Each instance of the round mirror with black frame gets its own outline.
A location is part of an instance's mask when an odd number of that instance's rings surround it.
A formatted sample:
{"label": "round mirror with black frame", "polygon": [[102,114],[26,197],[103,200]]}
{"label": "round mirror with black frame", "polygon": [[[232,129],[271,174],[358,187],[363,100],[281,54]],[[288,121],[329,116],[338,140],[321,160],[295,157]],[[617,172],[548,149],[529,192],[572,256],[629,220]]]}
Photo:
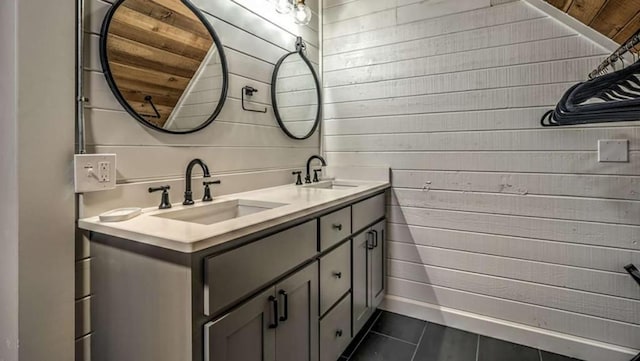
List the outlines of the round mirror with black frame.
{"label": "round mirror with black frame", "polygon": [[207,126],[218,116],[224,104],[228,88],[228,69],[223,47],[215,31],[201,12],[187,0],[118,0],[110,9],[102,25],[100,44],[100,59],[107,82],[119,102],[129,114],[144,125],[163,132],[178,134],[186,134],[200,130]]}
{"label": "round mirror with black frame", "polygon": [[289,137],[300,140],[309,138],[317,129],[320,121],[322,104],[319,78],[311,63],[305,54],[305,44],[299,36],[296,43],[296,51],[286,54],[277,63],[272,78],[271,91],[272,103],[275,116],[280,127]]}

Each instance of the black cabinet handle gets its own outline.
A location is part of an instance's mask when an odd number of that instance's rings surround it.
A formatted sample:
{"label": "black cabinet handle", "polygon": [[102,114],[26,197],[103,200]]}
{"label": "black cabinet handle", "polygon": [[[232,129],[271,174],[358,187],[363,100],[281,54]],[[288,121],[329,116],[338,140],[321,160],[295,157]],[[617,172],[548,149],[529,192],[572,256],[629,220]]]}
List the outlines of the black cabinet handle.
{"label": "black cabinet handle", "polygon": [[341,279],[342,275],[342,272],[334,272],[333,274],[336,278]]}
{"label": "black cabinet handle", "polygon": [[284,308],[284,312],[283,316],[282,316],[278,319],[283,322],[288,320],[288,295],[286,291],[284,290],[280,290],[279,293],[283,298]]}
{"label": "black cabinet handle", "polygon": [[342,224],[334,224],[332,225],[333,229],[337,229],[338,231],[342,231]]}
{"label": "black cabinet handle", "polygon": [[371,250],[375,248],[373,245],[372,238],[373,240],[373,233],[372,231],[368,231],[366,234],[366,243],[367,249]]}
{"label": "black cabinet handle", "polygon": [[373,233],[374,237],[374,241],[373,248],[377,248],[378,246],[378,232],[379,231],[375,230],[370,231]]}
{"label": "black cabinet handle", "polygon": [[342,337],[343,333],[343,330],[339,329],[336,332],[336,338],[338,338]]}
{"label": "black cabinet handle", "polygon": [[269,301],[272,305],[273,314],[273,318],[274,322],[268,326],[270,329],[274,329],[278,327],[278,323],[279,315],[278,317],[279,312],[278,307],[278,301],[276,297],[270,295],[269,300]]}

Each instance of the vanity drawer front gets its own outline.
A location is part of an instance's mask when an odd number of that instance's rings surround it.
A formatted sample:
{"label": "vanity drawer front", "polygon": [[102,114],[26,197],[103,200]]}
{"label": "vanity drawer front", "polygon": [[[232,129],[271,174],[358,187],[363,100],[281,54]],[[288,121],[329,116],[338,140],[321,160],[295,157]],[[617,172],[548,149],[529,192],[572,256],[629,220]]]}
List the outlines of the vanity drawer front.
{"label": "vanity drawer front", "polygon": [[317,251],[317,238],[316,221],[312,220],[303,224],[216,256],[205,258],[204,307],[204,315],[214,315],[223,308],[229,306],[241,298],[246,296],[316,255]]}
{"label": "vanity drawer front", "polygon": [[370,225],[381,218],[385,216],[385,193],[367,199],[355,204],[352,206],[353,210],[352,214],[353,220],[353,231],[357,232]]}
{"label": "vanity drawer front", "polygon": [[324,216],[320,218],[320,236],[321,240],[320,245],[320,250],[323,251],[345,239],[351,234],[351,207],[347,207]]}
{"label": "vanity drawer front", "polygon": [[320,259],[320,314],[322,315],[334,305],[343,295],[349,291],[351,282],[351,242],[347,241],[342,245],[335,249]]}
{"label": "vanity drawer front", "polygon": [[320,361],[333,361],[338,360],[342,353],[350,343],[351,339],[351,295],[349,294],[324,318],[320,322]]}

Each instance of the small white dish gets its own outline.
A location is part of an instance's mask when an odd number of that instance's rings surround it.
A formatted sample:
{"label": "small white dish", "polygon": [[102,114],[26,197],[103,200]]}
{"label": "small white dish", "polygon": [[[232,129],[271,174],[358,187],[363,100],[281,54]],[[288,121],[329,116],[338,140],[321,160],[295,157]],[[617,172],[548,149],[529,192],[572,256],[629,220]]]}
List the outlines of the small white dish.
{"label": "small white dish", "polygon": [[108,211],[99,215],[100,222],[118,222],[128,220],[134,218],[142,213],[142,209],[137,207],[130,208],[122,208]]}

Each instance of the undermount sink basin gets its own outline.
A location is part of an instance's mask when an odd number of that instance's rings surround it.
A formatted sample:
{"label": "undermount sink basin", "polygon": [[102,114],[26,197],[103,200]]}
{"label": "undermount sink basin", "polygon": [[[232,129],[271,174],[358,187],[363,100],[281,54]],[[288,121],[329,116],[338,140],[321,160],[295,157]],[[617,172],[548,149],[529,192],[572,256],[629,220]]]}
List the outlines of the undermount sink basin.
{"label": "undermount sink basin", "polygon": [[327,189],[333,189],[337,190],[352,189],[361,185],[356,183],[346,181],[332,180],[326,180],[328,181],[323,181],[316,183],[308,184],[304,186],[308,188]]}
{"label": "undermount sink basin", "polygon": [[287,205],[283,203],[268,202],[237,199],[208,205],[196,206],[192,208],[162,213],[154,215],[156,217],[170,219],[179,221],[209,225],[265,211]]}

